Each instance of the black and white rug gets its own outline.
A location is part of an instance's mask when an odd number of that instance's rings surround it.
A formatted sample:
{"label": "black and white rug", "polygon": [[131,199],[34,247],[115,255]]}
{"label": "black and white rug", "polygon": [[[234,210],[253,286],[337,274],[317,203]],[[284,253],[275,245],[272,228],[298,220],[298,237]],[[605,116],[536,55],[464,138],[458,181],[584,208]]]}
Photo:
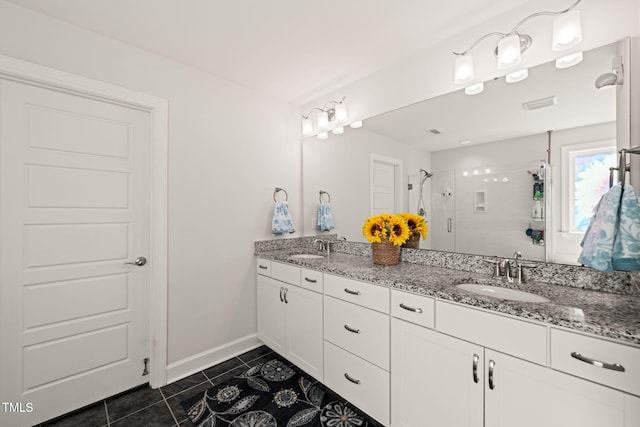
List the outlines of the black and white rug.
{"label": "black and white rug", "polygon": [[182,401],[183,408],[194,425],[200,427],[297,427],[301,426],[314,427],[381,427],[382,425],[369,417],[320,383],[305,374],[295,366],[290,366],[277,357],[266,362],[255,365],[239,375],[202,393]]}

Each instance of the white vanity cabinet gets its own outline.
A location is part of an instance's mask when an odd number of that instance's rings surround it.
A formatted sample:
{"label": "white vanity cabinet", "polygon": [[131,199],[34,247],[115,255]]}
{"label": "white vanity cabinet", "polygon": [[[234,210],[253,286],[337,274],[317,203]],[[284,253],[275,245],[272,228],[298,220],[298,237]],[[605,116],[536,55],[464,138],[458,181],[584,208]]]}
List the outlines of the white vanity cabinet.
{"label": "white vanity cabinet", "polygon": [[323,382],[324,376],[323,362],[322,285],[322,274],[295,266],[257,258],[257,320],[258,338],[275,351],[318,380]]}
{"label": "white vanity cabinet", "polygon": [[389,308],[389,288],[333,275],[324,274],[324,286],[325,384],[369,415],[385,425],[389,425],[390,401],[389,347],[390,341]]}
{"label": "white vanity cabinet", "polygon": [[[392,426],[419,427],[426,425],[461,427],[513,427],[565,426],[588,427],[630,427],[637,417],[633,410],[624,411],[636,402],[635,398],[619,391],[550,369],[547,365],[547,330],[545,326],[441,301],[435,301],[435,329],[422,326],[424,322],[393,315],[391,334],[391,378]],[[392,300],[399,301],[403,299],[402,292],[392,291]],[[427,308],[433,300],[425,297]]]}

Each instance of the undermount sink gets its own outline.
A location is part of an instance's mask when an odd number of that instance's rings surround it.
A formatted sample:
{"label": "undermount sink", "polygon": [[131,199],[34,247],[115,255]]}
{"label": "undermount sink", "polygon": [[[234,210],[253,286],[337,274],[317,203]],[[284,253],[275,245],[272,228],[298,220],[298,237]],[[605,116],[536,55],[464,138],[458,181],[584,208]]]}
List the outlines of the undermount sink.
{"label": "undermount sink", "polygon": [[325,258],[321,255],[313,254],[294,254],[296,255],[291,255],[291,258],[304,259],[318,259]]}
{"label": "undermount sink", "polygon": [[524,302],[549,302],[547,298],[531,293],[512,289],[489,285],[477,284],[460,284],[455,286],[460,289],[482,295],[490,296],[496,298]]}

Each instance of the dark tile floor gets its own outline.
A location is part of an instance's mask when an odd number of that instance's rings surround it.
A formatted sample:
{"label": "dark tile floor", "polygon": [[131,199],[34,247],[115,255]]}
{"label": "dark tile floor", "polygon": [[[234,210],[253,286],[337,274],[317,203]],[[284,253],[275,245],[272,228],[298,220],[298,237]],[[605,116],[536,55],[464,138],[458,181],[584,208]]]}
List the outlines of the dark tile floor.
{"label": "dark tile floor", "polygon": [[183,379],[158,389],[152,389],[145,385],[111,397],[79,410],[41,424],[40,427],[105,427],[158,427],[191,426],[180,404],[182,400],[214,386],[244,371],[249,367],[275,355],[269,348],[262,346]]}

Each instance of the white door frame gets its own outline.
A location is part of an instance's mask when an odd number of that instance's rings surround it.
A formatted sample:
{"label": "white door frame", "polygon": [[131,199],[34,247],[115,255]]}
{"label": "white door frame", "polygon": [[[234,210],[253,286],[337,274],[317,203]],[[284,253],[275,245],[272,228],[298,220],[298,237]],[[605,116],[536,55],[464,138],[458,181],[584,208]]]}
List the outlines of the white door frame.
{"label": "white door frame", "polygon": [[150,295],[149,341],[150,345],[150,386],[156,388],[165,385],[167,380],[167,295],[168,287],[167,264],[167,199],[168,159],[167,155],[168,145],[168,100],[73,74],[57,70],[6,56],[0,54],[0,78],[53,89],[86,97],[96,98],[146,111],[150,114],[151,137],[150,166],[151,166],[150,251]]}

